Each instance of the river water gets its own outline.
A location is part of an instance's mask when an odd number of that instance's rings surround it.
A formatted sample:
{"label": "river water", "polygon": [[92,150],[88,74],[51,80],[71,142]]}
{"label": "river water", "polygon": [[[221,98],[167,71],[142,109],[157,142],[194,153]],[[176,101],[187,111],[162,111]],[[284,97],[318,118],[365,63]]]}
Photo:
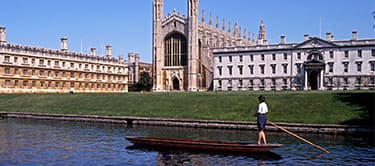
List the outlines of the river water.
{"label": "river water", "polygon": [[140,148],[135,147],[125,139],[125,136],[142,136],[179,138],[245,142],[256,143],[256,131],[241,131],[186,128],[143,126],[136,126],[128,127],[116,124],[105,124],[59,121],[15,119],[0,119],[0,165],[124,165],[375,165],[375,147],[372,135],[352,136],[305,134],[300,135],[329,150],[330,154],[325,154],[306,144],[284,133],[274,132],[266,132],[269,143],[282,143],[282,147],[272,150],[272,153],[262,154],[227,154],[212,152],[181,151],[176,149],[168,149],[160,150]]}

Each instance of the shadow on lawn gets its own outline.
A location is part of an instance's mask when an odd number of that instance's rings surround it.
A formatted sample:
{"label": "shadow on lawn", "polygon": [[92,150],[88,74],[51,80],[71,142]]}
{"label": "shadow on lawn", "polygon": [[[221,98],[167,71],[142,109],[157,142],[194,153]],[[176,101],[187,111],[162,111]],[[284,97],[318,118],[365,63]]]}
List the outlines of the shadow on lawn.
{"label": "shadow on lawn", "polygon": [[374,123],[374,117],[375,93],[369,93],[351,92],[349,93],[337,93],[336,97],[341,101],[351,106],[358,107],[358,109],[354,110],[360,112],[361,116],[360,118],[352,119],[342,122],[342,124],[359,125],[368,126],[373,127]]}

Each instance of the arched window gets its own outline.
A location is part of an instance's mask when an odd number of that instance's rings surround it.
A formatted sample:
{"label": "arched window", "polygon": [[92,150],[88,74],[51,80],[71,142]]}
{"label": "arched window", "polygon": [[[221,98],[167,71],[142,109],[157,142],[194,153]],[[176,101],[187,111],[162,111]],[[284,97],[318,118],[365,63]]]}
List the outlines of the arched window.
{"label": "arched window", "polygon": [[165,39],[165,60],[164,65],[167,66],[186,66],[187,64],[187,44],[186,39],[182,34],[178,33],[174,33],[170,35],[168,35]]}

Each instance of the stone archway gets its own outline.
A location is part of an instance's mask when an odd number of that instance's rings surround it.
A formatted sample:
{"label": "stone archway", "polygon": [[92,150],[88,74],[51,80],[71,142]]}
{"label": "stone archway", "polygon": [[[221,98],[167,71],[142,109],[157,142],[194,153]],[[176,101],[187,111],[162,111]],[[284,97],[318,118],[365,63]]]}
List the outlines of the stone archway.
{"label": "stone archway", "polygon": [[175,76],[172,80],[173,84],[173,90],[180,90],[180,82],[178,78],[176,77]]}

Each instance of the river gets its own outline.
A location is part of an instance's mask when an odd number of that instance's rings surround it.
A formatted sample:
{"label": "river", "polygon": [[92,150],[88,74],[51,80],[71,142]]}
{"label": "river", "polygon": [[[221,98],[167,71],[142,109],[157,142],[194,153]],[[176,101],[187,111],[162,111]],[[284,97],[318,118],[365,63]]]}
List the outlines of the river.
{"label": "river", "polygon": [[375,147],[372,135],[351,136],[316,134],[299,134],[303,137],[329,150],[330,154],[325,154],[309,145],[302,142],[287,134],[280,132],[266,132],[268,142],[284,144],[280,148],[272,150],[272,153],[262,154],[227,154],[212,152],[205,152],[183,151],[176,149],[170,149],[158,150],[133,147],[131,143],[126,140],[124,136],[144,136],[209,140],[231,141],[255,143],[258,135],[255,131],[245,131],[187,128],[144,126],[135,126],[129,127],[117,124],[108,124],[43,120],[11,119],[0,119],[0,165],[124,165],[375,165]]}

